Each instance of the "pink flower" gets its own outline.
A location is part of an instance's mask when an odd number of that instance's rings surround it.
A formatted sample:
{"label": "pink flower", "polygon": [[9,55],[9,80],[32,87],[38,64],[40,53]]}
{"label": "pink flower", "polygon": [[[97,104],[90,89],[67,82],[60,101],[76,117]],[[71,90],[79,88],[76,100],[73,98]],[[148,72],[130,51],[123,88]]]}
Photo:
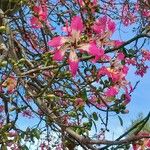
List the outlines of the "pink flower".
{"label": "pink flower", "polygon": [[96,44],[96,42],[92,41],[90,43],[81,45],[79,48],[80,50],[85,51],[89,54],[93,56],[95,56],[95,58],[94,62],[96,62],[98,59],[103,57],[104,55],[104,50],[103,49],[98,47]]}
{"label": "pink flower", "polygon": [[135,73],[136,74],[141,76],[142,78],[147,71],[148,67],[148,66],[143,64],[137,64],[137,69]]}
{"label": "pink flower", "polygon": [[119,83],[120,83],[122,87],[125,83],[126,84],[125,76],[126,76],[128,72],[128,68],[127,66],[123,66],[120,62],[121,61],[116,60],[118,61],[114,61],[112,64],[112,66],[108,67],[103,66],[103,67],[99,69],[98,76],[98,77],[101,76],[99,77],[106,75],[109,77],[107,78],[111,78],[113,82],[118,84]]}
{"label": "pink flower", "polygon": [[149,60],[150,60],[150,52],[145,50],[143,50],[142,53],[143,60],[146,60],[144,61]]}
{"label": "pink flower", "polygon": [[48,43],[49,46],[56,47],[62,46],[67,40],[67,38],[59,36],[55,37],[50,41]]}
{"label": "pink flower", "polygon": [[116,40],[112,41],[114,42],[114,47],[119,47],[125,42],[117,40]]}
{"label": "pink flower", "polygon": [[100,18],[96,20],[96,21],[92,27],[92,28],[94,31],[95,32],[98,34],[105,34],[107,31],[109,34],[109,36],[112,35],[113,32],[114,34],[116,26],[115,22],[112,21],[109,17],[105,16],[104,16]]}
{"label": "pink flower", "polygon": [[135,66],[137,63],[135,59],[133,58],[126,58],[125,61],[126,64]]}
{"label": "pink flower", "polygon": [[70,50],[69,59],[69,67],[71,72],[73,76],[75,76],[78,69],[78,65],[79,61],[76,53],[76,49],[86,52],[91,55],[95,56],[95,61],[104,55],[104,50],[97,47],[96,42],[92,41],[89,43],[83,44],[79,44],[78,41],[80,40],[82,31],[83,31],[83,26],[82,19],[78,16],[74,16],[71,21],[71,25],[69,26],[68,27],[68,22],[65,28],[62,29],[67,32],[67,34],[66,36],[62,36],[54,37],[50,42],[49,40],[48,45],[54,47],[55,49],[55,53],[53,57],[53,59],[59,61],[63,60],[66,50]]}
{"label": "pink flower", "polygon": [[112,87],[109,87],[105,93],[106,96],[111,97],[116,96],[118,93],[118,89],[116,87],[110,86]]}
{"label": "pink flower", "polygon": [[18,135],[19,134],[15,131],[10,131],[8,136],[10,137],[14,137]]}
{"label": "pink flower", "polygon": [[47,7],[35,6],[33,8],[34,13],[38,15],[39,16],[39,20],[45,21],[47,18]]}
{"label": "pink flower", "polygon": [[99,69],[98,74],[98,76],[102,76],[107,74],[108,72],[107,68],[104,66],[103,66]]}
{"label": "pink flower", "polygon": [[65,53],[65,51],[59,50],[60,49],[56,50],[54,55],[53,58],[54,60],[58,61],[62,61]]}
{"label": "pink flower", "polygon": [[[143,141],[142,145],[137,142],[136,144],[136,142],[131,146],[133,146],[133,150],[140,150],[147,149],[148,150],[150,147],[150,139],[148,138],[144,138],[146,139],[142,139],[142,143]],[[140,132],[139,132],[137,136],[139,135],[140,136],[141,135],[146,136],[150,136],[150,134],[148,132],[142,131]]]}
{"label": "pink flower", "polygon": [[42,21],[46,21],[47,26],[48,24],[47,18],[48,14],[46,5],[42,5],[44,6],[34,6],[33,9],[34,13],[36,16],[37,17],[33,16],[30,18],[30,21],[32,28],[41,28],[42,26],[41,20]]}
{"label": "pink flower", "polygon": [[125,57],[124,53],[121,52],[117,54],[117,59],[122,60],[124,60]]}
{"label": "pink flower", "polygon": [[126,26],[130,25],[136,22],[137,17],[136,17],[134,12],[131,12],[129,8],[130,8],[128,4],[126,3],[125,3],[122,8],[122,14],[121,19],[123,24]]}
{"label": "pink flower", "polygon": [[69,57],[69,64],[70,70],[73,76],[75,76],[78,69],[78,63],[79,61],[77,56],[75,52],[76,51],[71,51]]}
{"label": "pink flower", "polygon": [[129,68],[127,66],[123,66],[122,69],[122,73],[126,76],[128,72]]}
{"label": "pink flower", "polygon": [[[68,35],[64,37],[62,36],[54,37],[50,42],[49,40],[48,45],[56,48],[55,51],[55,55],[54,53],[53,59],[59,61],[63,60],[66,50],[71,48],[69,56],[69,64],[70,70],[73,76],[75,76],[76,73],[78,68],[78,60],[79,62],[77,55],[75,51],[75,49],[77,46],[77,42],[79,41],[81,33],[83,29],[83,24],[81,18],[78,16],[74,16],[72,19],[70,27],[69,28],[68,23],[64,30],[67,31]],[[74,44],[74,49],[73,47]]]}
{"label": "pink flower", "polygon": [[30,21],[32,28],[37,28],[37,29],[42,27],[42,24],[37,17],[32,16],[30,19]]}
{"label": "pink flower", "polygon": [[96,32],[98,34],[100,34],[104,32],[105,32],[106,28],[107,18],[105,15],[104,17],[97,19],[93,26],[92,27],[95,33]]}
{"label": "pink flower", "polygon": [[32,113],[31,110],[27,109],[23,111],[22,114],[24,117],[28,117],[31,118],[32,117]]}
{"label": "pink flower", "polygon": [[135,11],[139,11],[140,7],[140,5],[138,1],[136,4],[135,2],[134,9]]}
{"label": "pink flower", "polygon": [[49,149],[49,147],[47,143],[43,142],[44,143],[41,143],[39,147],[40,147],[40,150],[45,150]]}
{"label": "pink flower", "polygon": [[142,12],[142,16],[146,17],[150,17],[150,10],[148,9],[143,9]]}

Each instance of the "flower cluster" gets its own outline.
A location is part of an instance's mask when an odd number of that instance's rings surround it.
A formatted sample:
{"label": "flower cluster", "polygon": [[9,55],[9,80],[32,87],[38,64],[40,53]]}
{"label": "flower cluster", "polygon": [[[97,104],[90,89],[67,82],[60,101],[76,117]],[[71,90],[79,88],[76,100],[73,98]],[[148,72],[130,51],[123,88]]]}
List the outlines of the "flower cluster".
{"label": "flower cluster", "polygon": [[[110,37],[115,30],[115,23],[109,18],[105,16],[96,20],[91,28],[92,32],[93,30],[93,37],[87,37],[87,40],[85,41],[81,38],[85,36],[83,31],[84,31],[85,28],[81,18],[80,16],[74,16],[72,19],[70,27],[67,22],[66,26],[62,29],[68,34],[65,36],[58,36],[53,38],[53,39],[48,42],[48,45],[55,48],[55,52],[53,59],[57,61],[62,61],[64,58],[66,52],[69,52],[69,62],[70,70],[73,76],[76,74],[78,67],[79,59],[77,55],[78,51],[79,51],[82,53],[87,53],[90,55],[95,57],[94,61],[96,62],[98,60],[104,57],[105,56],[104,52],[104,48],[107,44],[108,47],[109,42],[104,39],[106,39],[110,38]],[[114,43],[112,44],[111,43],[109,44],[114,45]]]}
{"label": "flower cluster", "polygon": [[33,6],[33,10],[34,16],[33,15],[30,19],[30,21],[32,28],[36,28],[37,29],[42,27],[42,22],[46,22],[48,25],[48,23],[47,19],[48,15],[47,5],[46,4],[44,5]]}
{"label": "flower cluster", "polygon": [[121,61],[122,60],[124,60],[124,56],[125,57],[123,53],[118,53],[118,55],[117,55],[115,60],[113,61],[112,62],[110,67],[108,67],[104,66],[100,68],[98,74],[98,78],[102,78],[104,76],[108,77],[108,78],[111,82],[111,84],[109,85],[104,93],[105,96],[109,97],[113,97],[117,95],[121,89],[123,89],[125,93],[125,104],[129,103],[130,99],[130,94],[132,91],[132,87],[130,83],[126,80],[126,76],[128,72],[129,69],[128,66],[122,64]]}

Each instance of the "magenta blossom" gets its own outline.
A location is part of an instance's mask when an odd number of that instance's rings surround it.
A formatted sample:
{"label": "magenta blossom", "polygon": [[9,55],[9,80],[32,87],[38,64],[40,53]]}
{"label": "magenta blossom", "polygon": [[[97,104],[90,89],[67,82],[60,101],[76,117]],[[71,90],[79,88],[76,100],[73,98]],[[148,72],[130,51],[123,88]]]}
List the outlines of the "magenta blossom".
{"label": "magenta blossom", "polygon": [[105,93],[106,96],[111,97],[116,96],[118,93],[118,89],[116,87],[110,86],[112,87],[109,87]]}
{"label": "magenta blossom", "polygon": [[55,48],[55,52],[53,58],[54,60],[58,61],[62,61],[65,55],[65,53],[68,49],[69,51],[69,64],[70,70],[72,75],[75,76],[78,69],[78,67],[79,59],[78,59],[76,50],[79,50],[83,52],[86,52],[91,55],[94,56],[96,60],[100,58],[100,57],[104,55],[104,50],[97,47],[96,42],[92,41],[91,41],[88,43],[80,43],[81,41],[81,35],[84,27],[83,26],[82,19],[78,16],[74,16],[72,19],[71,24],[70,26],[66,25],[67,26],[63,28],[63,31],[67,32],[67,34],[66,36],[62,36],[54,37],[50,42],[49,40],[48,45]]}
{"label": "magenta blossom", "polygon": [[93,26],[92,25],[92,29],[93,29],[95,33],[102,35],[106,34],[106,33],[110,36],[115,32],[116,26],[115,22],[113,20],[106,16],[104,16],[102,17],[97,19]]}
{"label": "magenta blossom", "polygon": [[46,5],[44,6],[35,6],[33,7],[33,11],[36,16],[32,16],[30,19],[30,21],[32,28],[41,28],[42,27],[42,23],[40,22],[45,21],[46,21],[47,25],[48,23],[47,18],[48,14]]}
{"label": "magenta blossom", "polygon": [[125,56],[123,52],[119,52],[117,55],[117,59],[121,60],[121,61],[125,59]]}

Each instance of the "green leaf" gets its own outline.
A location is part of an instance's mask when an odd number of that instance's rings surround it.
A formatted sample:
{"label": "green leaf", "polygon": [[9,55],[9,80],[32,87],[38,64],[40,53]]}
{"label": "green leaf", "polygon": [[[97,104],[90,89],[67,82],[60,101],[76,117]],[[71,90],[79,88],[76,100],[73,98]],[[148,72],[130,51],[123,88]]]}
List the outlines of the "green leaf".
{"label": "green leaf", "polygon": [[37,128],[34,132],[34,134],[35,138],[40,139],[40,132]]}
{"label": "green leaf", "polygon": [[6,31],[6,27],[4,26],[0,26],[0,33],[2,33]]}
{"label": "green leaf", "polygon": [[77,116],[76,112],[71,111],[71,112],[68,113],[68,115],[72,117],[76,117]]}
{"label": "green leaf", "polygon": [[7,150],[7,147],[8,146],[4,145],[0,148],[3,150]]}
{"label": "green leaf", "polygon": [[23,145],[22,148],[22,150],[29,150],[29,148],[25,145]]}
{"label": "green leaf", "polygon": [[95,111],[92,115],[94,120],[97,121],[98,119],[97,113]]}
{"label": "green leaf", "polygon": [[82,134],[82,130],[79,128],[77,128],[76,130],[76,134],[77,132],[80,136]]}
{"label": "green leaf", "polygon": [[118,115],[119,122],[120,120],[120,125],[123,126],[123,121],[121,117],[119,116]]}
{"label": "green leaf", "polygon": [[87,101],[88,100],[87,95],[86,89],[84,89],[81,93],[81,98],[85,101]]}

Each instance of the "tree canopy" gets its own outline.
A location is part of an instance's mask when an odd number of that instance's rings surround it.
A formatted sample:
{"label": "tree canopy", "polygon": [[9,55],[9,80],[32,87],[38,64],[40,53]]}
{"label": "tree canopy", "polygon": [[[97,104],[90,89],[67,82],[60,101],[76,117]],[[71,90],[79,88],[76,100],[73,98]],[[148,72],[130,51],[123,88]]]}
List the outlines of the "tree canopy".
{"label": "tree canopy", "polygon": [[[109,126],[109,119],[112,114],[117,117],[121,126],[123,123],[123,118],[119,115],[129,113],[128,105],[132,99],[132,95],[139,83],[133,84],[127,78],[129,71],[134,68],[135,72],[132,77],[137,76],[143,77],[149,68],[150,52],[148,48],[150,36],[150,2],[145,0],[29,0],[0,0],[0,101],[0,146],[2,150],[12,149],[13,150],[26,150],[31,149],[29,145],[34,145],[34,149],[48,150],[52,149],[57,150],[65,150],[82,149],[86,150],[129,149],[131,146],[134,150],[139,149],[139,143],[143,149],[150,147],[150,143],[145,144],[139,140],[149,141],[150,135],[149,130],[142,134],[141,130],[149,119],[150,113],[144,118],[136,123],[122,135],[116,139],[112,140],[105,137],[105,134],[112,130]],[[24,118],[28,118],[31,123],[27,128],[22,127],[25,125]],[[133,136],[128,136],[131,132]]]}

